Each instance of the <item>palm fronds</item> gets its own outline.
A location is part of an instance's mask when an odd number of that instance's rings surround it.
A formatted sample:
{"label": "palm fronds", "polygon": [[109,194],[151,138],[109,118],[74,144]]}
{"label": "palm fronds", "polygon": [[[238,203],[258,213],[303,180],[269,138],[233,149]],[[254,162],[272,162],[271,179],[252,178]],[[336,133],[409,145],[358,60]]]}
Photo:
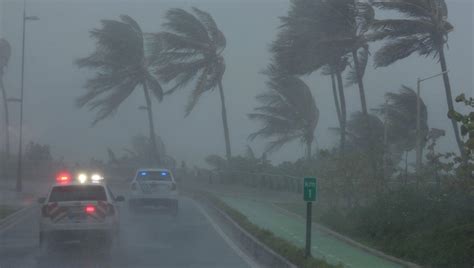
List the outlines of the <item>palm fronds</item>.
{"label": "palm fronds", "polygon": [[274,65],[270,65],[266,73],[269,77],[267,83],[268,91],[255,97],[262,105],[255,108],[253,113],[248,114],[249,119],[258,121],[262,124],[262,128],[248,136],[252,140],[258,137],[266,139],[271,138],[272,140],[267,144],[265,152],[273,152],[279,149],[285,144],[294,140],[298,140],[304,144],[311,144],[314,138],[314,134],[319,118],[319,112],[308,86],[300,79],[294,76],[288,75],[283,75]]}
{"label": "palm fronds", "polygon": [[145,86],[150,90],[157,99],[161,100],[163,95],[163,90],[155,77],[149,73],[146,63],[143,34],[139,25],[130,17],[126,15],[122,15],[119,20],[102,20],[102,28],[91,30],[90,35],[96,42],[96,49],[90,56],[76,60],[76,64],[81,68],[87,68],[97,70],[97,74],[86,82],[87,93],[78,98],[76,102],[79,107],[88,106],[89,109],[97,111],[97,115],[93,123],[94,124],[114,114],[123,101],[140,85]]}

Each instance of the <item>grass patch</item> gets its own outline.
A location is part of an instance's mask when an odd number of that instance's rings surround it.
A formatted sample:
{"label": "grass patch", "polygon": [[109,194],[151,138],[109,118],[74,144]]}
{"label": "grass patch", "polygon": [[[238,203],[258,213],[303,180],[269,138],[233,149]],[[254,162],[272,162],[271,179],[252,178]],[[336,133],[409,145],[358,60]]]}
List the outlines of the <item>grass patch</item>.
{"label": "grass patch", "polygon": [[267,246],[285,258],[292,263],[299,267],[306,268],[331,268],[344,267],[341,265],[334,265],[330,264],[324,260],[311,257],[307,258],[304,257],[305,253],[304,249],[296,246],[288,241],[276,236],[270,231],[259,227],[248,220],[248,218],[237,210],[229,206],[217,197],[210,193],[203,192],[199,194],[204,196],[216,206],[227,214],[245,230],[251,234]]}
{"label": "grass patch", "polygon": [[5,218],[11,214],[18,210],[18,209],[13,207],[4,205],[0,205],[0,220],[1,220]]}

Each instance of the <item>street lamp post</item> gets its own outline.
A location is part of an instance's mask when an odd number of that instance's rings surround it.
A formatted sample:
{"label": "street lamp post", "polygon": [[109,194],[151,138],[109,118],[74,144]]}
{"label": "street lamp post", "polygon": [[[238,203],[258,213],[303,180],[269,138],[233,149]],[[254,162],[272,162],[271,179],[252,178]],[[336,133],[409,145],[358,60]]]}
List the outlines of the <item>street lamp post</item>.
{"label": "street lamp post", "polygon": [[26,20],[38,20],[39,18],[35,16],[26,16],[26,0],[23,0],[23,15],[22,38],[22,52],[21,75],[20,100],[20,115],[19,138],[19,143],[17,172],[16,189],[17,193],[22,191],[22,145],[23,139],[22,141],[23,121],[23,115],[24,93],[24,86],[25,52],[25,46],[26,24]]}
{"label": "street lamp post", "polygon": [[435,78],[444,75],[444,74],[449,72],[450,71],[446,71],[426,78],[418,78],[417,81],[417,94],[416,107],[417,111],[416,120],[416,173],[418,178],[419,174],[419,173],[421,169],[422,160],[421,149],[421,103],[420,95],[421,87],[421,83],[427,80]]}

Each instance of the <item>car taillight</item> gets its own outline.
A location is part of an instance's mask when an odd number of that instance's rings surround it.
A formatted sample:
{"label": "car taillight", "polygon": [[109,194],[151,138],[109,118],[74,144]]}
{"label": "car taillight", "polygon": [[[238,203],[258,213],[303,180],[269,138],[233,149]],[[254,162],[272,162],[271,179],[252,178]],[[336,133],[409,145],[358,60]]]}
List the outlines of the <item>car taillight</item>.
{"label": "car taillight", "polygon": [[137,184],[136,183],[132,183],[131,186],[131,190],[133,191],[137,190]]}
{"label": "car taillight", "polygon": [[95,206],[91,205],[87,205],[85,208],[85,212],[88,214],[92,214],[96,212],[96,210]]}
{"label": "car taillight", "polygon": [[172,183],[171,190],[174,190],[172,191],[176,190],[176,184],[174,183]]}

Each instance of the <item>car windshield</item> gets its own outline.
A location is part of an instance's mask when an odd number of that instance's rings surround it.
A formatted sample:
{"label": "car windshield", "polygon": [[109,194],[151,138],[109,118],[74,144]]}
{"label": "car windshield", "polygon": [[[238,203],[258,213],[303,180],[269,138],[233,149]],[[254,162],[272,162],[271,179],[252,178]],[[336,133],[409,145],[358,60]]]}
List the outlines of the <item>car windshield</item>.
{"label": "car windshield", "polygon": [[172,181],[172,179],[171,175],[169,171],[139,171],[137,175],[137,181]]}
{"label": "car windshield", "polygon": [[52,188],[51,194],[49,198],[49,202],[79,201],[106,201],[106,195],[104,187],[99,185],[74,185],[72,186],[57,186]]}

